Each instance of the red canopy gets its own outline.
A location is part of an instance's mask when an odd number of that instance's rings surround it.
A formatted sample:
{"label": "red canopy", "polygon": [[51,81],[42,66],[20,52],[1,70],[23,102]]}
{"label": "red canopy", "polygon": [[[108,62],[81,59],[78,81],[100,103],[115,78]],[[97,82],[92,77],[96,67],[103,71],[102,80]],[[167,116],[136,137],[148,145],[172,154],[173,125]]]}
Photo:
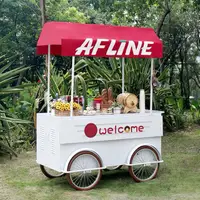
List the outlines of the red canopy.
{"label": "red canopy", "polygon": [[62,22],[49,22],[44,25],[37,44],[37,55],[43,55],[48,53],[48,45],[51,45],[51,55],[72,56],[85,56],[108,57],[123,57],[154,58],[158,58],[162,57],[162,42],[157,36],[152,28],[142,28],[119,26],[104,25],[90,24],[85,24]]}

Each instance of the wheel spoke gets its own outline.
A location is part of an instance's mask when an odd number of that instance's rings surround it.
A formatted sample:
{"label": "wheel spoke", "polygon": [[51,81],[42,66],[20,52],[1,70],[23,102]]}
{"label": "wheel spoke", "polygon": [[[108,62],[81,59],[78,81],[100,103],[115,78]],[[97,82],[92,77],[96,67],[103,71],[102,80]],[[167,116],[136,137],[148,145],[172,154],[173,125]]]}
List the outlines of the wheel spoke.
{"label": "wheel spoke", "polygon": [[75,184],[76,182],[79,186],[82,179],[82,174],[81,174],[77,177],[76,181],[74,181]]}
{"label": "wheel spoke", "polygon": [[143,161],[141,156],[139,152],[138,152],[137,156],[138,155],[136,158],[136,162],[137,160],[140,161],[135,163],[142,163]]}
{"label": "wheel spoke", "polygon": [[97,178],[98,174],[96,175],[90,174],[89,179],[90,177],[91,182],[92,182]]}
{"label": "wheel spoke", "polygon": [[142,166],[140,166],[137,170],[136,172],[138,176],[140,174],[142,170]]}
{"label": "wheel spoke", "polygon": [[86,174],[84,174],[83,178],[84,176],[83,181],[83,187],[86,187],[87,186],[86,181]]}
{"label": "wheel spoke", "polygon": [[81,177],[79,186],[82,187],[83,183],[84,176],[82,172],[82,176]]}
{"label": "wheel spoke", "polygon": [[[78,170],[81,170],[82,168],[82,166],[76,161],[74,164],[74,168]],[[77,166],[77,167],[76,168],[76,166]]]}
{"label": "wheel spoke", "polygon": [[[77,160],[76,158],[76,160],[79,164],[82,170],[83,168],[84,170],[84,163],[80,161],[82,160]],[[80,157],[83,158],[83,156]]]}
{"label": "wheel spoke", "polygon": [[86,168],[85,163],[85,156],[83,156],[82,165],[82,169],[85,169]]}
{"label": "wheel spoke", "polygon": [[141,174],[139,174],[142,179],[145,179],[143,178],[144,176],[144,170],[145,172],[144,167],[143,165],[141,169]]}
{"label": "wheel spoke", "polygon": [[74,183],[79,184],[80,182],[80,180],[82,175],[78,176],[80,177],[75,177],[77,178],[73,180]]}
{"label": "wheel spoke", "polygon": [[76,175],[73,176],[72,174],[71,176],[74,182],[75,182],[81,178],[82,174],[83,173],[79,173],[76,177]]}
{"label": "wheel spoke", "polygon": [[94,182],[95,178],[91,177],[93,176],[88,176],[89,182],[90,184]]}

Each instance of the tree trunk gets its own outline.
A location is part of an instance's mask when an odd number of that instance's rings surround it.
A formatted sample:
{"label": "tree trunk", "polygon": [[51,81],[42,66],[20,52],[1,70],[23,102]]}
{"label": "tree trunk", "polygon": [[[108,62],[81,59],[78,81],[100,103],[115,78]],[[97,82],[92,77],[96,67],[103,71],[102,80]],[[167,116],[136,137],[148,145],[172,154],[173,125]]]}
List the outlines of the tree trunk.
{"label": "tree trunk", "polygon": [[45,5],[45,0],[40,0],[40,4],[41,14],[41,18],[42,28],[46,20],[46,16],[45,18],[46,14]]}
{"label": "tree trunk", "polygon": [[168,4],[169,3],[168,0],[165,0],[165,10],[162,16],[161,17],[159,23],[158,21],[158,25],[156,31],[156,32],[159,38],[161,30],[164,23],[165,19],[167,16],[171,11]]}
{"label": "tree trunk", "polygon": [[181,67],[179,76],[180,78],[181,96],[184,97],[184,88],[183,77],[184,65],[183,60],[182,51],[180,48],[179,55],[181,63]]}
{"label": "tree trunk", "polygon": [[187,60],[188,60],[187,57],[187,51],[189,48],[187,46],[187,38],[185,41],[184,60],[185,58],[185,68],[186,72],[185,74],[186,78],[185,89],[185,108],[188,109],[190,108],[190,98],[189,100],[190,94],[190,83],[189,72]]}
{"label": "tree trunk", "polygon": [[[40,4],[41,14],[41,20],[42,28],[45,23],[46,21],[46,13],[45,4],[45,0],[40,0]],[[47,76],[47,68],[48,66],[47,65],[48,61],[47,63],[48,58],[46,54],[45,58],[45,62],[46,68],[45,73]]]}
{"label": "tree trunk", "polygon": [[[169,7],[168,0],[165,0],[165,10],[158,23],[156,31],[157,36],[160,37],[160,33],[165,20],[167,16],[171,11]],[[163,66],[165,65],[160,64],[160,70],[162,73],[163,70]],[[162,61],[163,60],[159,59],[159,62],[162,63]]]}
{"label": "tree trunk", "polygon": [[174,65],[172,65],[170,71],[169,84],[170,85],[172,85],[173,81],[174,71]]}

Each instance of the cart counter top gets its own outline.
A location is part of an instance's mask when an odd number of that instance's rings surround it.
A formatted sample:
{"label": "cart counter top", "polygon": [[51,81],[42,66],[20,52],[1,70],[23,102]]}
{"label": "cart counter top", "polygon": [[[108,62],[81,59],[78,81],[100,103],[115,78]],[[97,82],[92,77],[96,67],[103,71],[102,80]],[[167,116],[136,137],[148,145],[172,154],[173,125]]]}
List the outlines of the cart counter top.
{"label": "cart counter top", "polygon": [[146,113],[124,114],[105,115],[85,116],[63,117],[65,116],[53,116],[50,114],[44,113],[38,114],[37,121],[37,126],[38,132],[43,132],[52,135],[56,133],[59,137],[60,144],[89,142],[104,141],[116,140],[125,139],[142,138],[149,137],[159,137],[163,135],[163,131],[162,112],[158,111],[153,111],[151,114],[147,111]]}
{"label": "cart counter top", "polygon": [[81,118],[85,118],[89,117],[89,118],[93,117],[98,118],[105,118],[109,117],[108,118],[112,117],[116,118],[121,117],[119,118],[124,117],[131,117],[131,118],[133,117],[146,116],[161,115],[165,112],[161,111],[153,110],[151,114],[149,110],[146,110],[145,113],[136,113],[120,114],[116,114],[110,113],[112,114],[107,113],[103,114],[105,113],[97,114],[99,113],[92,115],[87,115],[73,116],[73,118],[72,118],[69,116],[57,116],[53,115],[50,113],[37,113],[37,115],[49,117],[48,116],[59,118],[63,118],[64,117],[65,119],[69,119],[78,120]]}

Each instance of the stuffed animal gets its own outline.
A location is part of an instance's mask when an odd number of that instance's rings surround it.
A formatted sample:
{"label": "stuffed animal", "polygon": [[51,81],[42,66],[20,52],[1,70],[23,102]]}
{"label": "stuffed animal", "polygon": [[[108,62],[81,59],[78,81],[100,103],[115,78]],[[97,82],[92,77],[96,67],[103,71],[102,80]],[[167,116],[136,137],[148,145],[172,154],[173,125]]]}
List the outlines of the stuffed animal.
{"label": "stuffed animal", "polygon": [[123,105],[124,109],[123,111],[124,113],[137,112],[137,109],[138,99],[136,95],[129,93],[121,93],[123,94],[119,94],[117,98],[117,101],[118,103]]}

